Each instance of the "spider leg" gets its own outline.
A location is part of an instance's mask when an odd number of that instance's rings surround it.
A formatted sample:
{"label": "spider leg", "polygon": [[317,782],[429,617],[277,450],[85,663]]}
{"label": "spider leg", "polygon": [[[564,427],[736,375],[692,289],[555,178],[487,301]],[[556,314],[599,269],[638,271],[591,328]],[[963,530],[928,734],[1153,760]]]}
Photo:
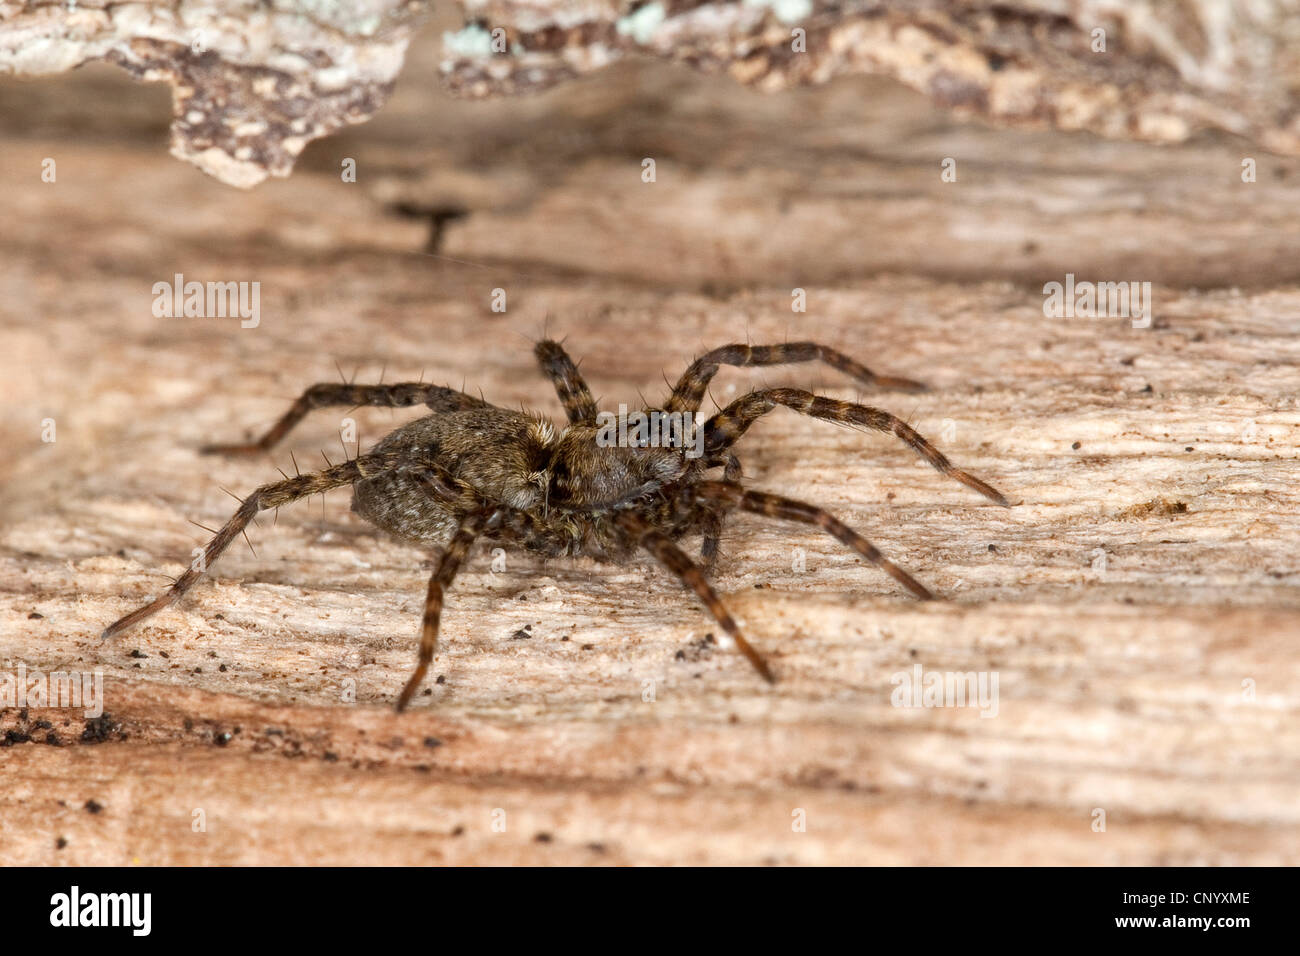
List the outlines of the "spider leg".
{"label": "spider leg", "polygon": [[703,539],[700,553],[702,569],[706,571],[712,571],[717,559],[723,525],[723,518],[719,515],[711,513],[702,518]]}
{"label": "spider leg", "polygon": [[199,450],[203,454],[249,455],[268,451],[281,440],[312,410],[328,407],[376,406],[383,407],[410,407],[423,403],[433,410],[442,412],[484,407],[486,402],[451,388],[420,383],[404,383],[388,385],[356,385],[340,383],[320,383],[310,387],[297,399],[286,413],[258,440],[242,444],[209,444]]}
{"label": "spider leg", "polygon": [[768,682],[775,682],[775,678],[766,661],[741,634],[738,627],[699,567],[665,535],[655,530],[643,519],[631,512],[622,512],[616,519],[617,524],[630,540],[644,548],[677,576],[686,587],[694,592],[714,618],[731,637],[740,651]]}
{"label": "spider leg", "polygon": [[197,568],[193,563],[170,588],[152,602],[133,611],[107,627],[101,635],[105,640],[112,637],[176,602],[197,583],[207,569],[244,530],[257,513],[344,485],[392,467],[394,461],[387,455],[365,455],[324,470],[261,486],[243,500],[235,513],[207,544]]}
{"label": "spider leg", "polygon": [[396,704],[397,712],[403,711],[424,680],[435,651],[445,590],[452,582],[474,542],[490,524],[499,523],[504,512],[498,510],[490,515],[484,510],[465,516],[443,552],[429,583],[416,668],[403,689]]}
{"label": "spider leg", "polygon": [[896,416],[874,407],[818,396],[804,390],[785,388],[755,390],[733,402],[710,419],[705,426],[705,453],[711,457],[719,455],[730,448],[758,418],[779,406],[784,406],[811,417],[892,434],[909,446],[941,473],[973,489],[1001,506],[1009,507],[1009,503],[1001,493],[983,481],[956,467],[926,439]]}
{"label": "spider leg", "polygon": [[542,369],[553,383],[571,424],[595,424],[597,419],[597,407],[589,389],[573,361],[558,342],[547,339],[537,343],[534,353]]}
{"label": "spider leg", "polygon": [[751,367],[819,361],[847,374],[863,384],[909,391],[925,391],[925,384],[904,378],[877,375],[851,358],[826,346],[811,342],[797,342],[770,346],[726,345],[713,350],[694,361],[678,382],[665,407],[668,412],[698,411],[708,385],[721,366]]}
{"label": "spider leg", "polygon": [[729,509],[737,509],[780,519],[817,526],[887,573],[921,600],[933,599],[932,594],[906,572],[890,561],[870,542],[824,509],[801,501],[759,491],[748,491],[731,482],[703,481],[688,490],[688,494],[719,502]]}
{"label": "spider leg", "polygon": [[[716,562],[724,520],[723,515],[710,512],[702,516],[703,541],[701,547],[701,563],[705,570],[711,570]],[[709,461],[709,467],[724,465],[724,478],[731,482],[738,482],[744,474],[739,459],[732,453],[728,453],[725,460]]]}

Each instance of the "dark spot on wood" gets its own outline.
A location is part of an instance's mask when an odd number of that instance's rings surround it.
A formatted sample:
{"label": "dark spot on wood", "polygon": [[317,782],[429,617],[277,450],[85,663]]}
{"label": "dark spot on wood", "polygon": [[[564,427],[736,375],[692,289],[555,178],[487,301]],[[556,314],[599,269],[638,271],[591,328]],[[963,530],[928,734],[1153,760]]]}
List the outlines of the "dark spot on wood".
{"label": "dark spot on wood", "polygon": [[80,739],[82,743],[93,744],[104,743],[115,736],[120,740],[126,740],[126,734],[121,731],[121,726],[107,712],[98,717],[87,720],[86,724]]}

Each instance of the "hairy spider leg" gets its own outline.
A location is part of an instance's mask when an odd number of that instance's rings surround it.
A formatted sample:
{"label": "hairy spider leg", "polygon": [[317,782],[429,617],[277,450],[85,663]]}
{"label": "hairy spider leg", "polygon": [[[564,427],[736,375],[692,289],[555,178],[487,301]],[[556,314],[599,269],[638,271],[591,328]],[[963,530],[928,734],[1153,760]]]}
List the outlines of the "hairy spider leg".
{"label": "hairy spider leg", "polygon": [[775,677],[766,661],[744,637],[719,597],[706,579],[703,572],[669,537],[655,530],[642,518],[631,512],[622,512],[615,520],[633,542],[644,548],[679,578],[683,585],[694,592],[709,612],[734,641],[737,647],[763,678],[770,683],[775,682]]}
{"label": "hairy spider leg", "polygon": [[436,568],[429,581],[416,668],[400,694],[395,708],[400,713],[405,709],[425,678],[436,648],[445,589],[450,586],[474,542],[484,530],[501,522],[504,511],[499,509],[490,513],[481,511],[465,516],[443,552]]}
{"label": "hairy spider leg", "polygon": [[707,455],[716,456],[729,449],[757,419],[780,405],[815,418],[892,434],[909,446],[938,471],[978,492],[999,505],[1009,508],[1009,503],[1001,493],[983,481],[956,467],[926,439],[896,416],[874,407],[819,396],[801,389],[780,388],[753,391],[736,400],[712,417],[706,424],[705,450]]}
{"label": "hairy spider leg", "polygon": [[570,357],[558,341],[544,340],[537,343],[534,353],[543,371],[552,382],[563,405],[570,424],[595,424],[597,420],[597,408],[588,386]]}
{"label": "hairy spider leg", "polygon": [[[721,513],[709,512],[702,517],[703,539],[701,546],[701,564],[706,571],[711,570],[716,562],[725,518]],[[724,459],[710,459],[708,466],[722,465],[724,469],[724,478],[730,482],[739,482],[743,476],[743,470],[740,461],[734,453],[729,452]]]}
{"label": "hairy spider leg", "polygon": [[397,408],[424,404],[435,412],[448,412],[488,406],[486,402],[454,389],[422,383],[403,383],[387,385],[356,385],[340,383],[319,383],[305,390],[284,415],[258,440],[243,444],[209,444],[199,450],[203,454],[250,455],[268,451],[288,434],[310,411],[327,407],[375,406]]}
{"label": "hairy spider leg", "polygon": [[731,482],[704,481],[683,490],[688,499],[706,500],[719,502],[728,510],[741,510],[783,520],[812,525],[820,528],[885,572],[921,600],[933,599],[933,594],[909,574],[889,560],[869,541],[824,509],[808,503],[760,491],[749,491]]}
{"label": "hairy spider leg", "polygon": [[113,637],[176,602],[190,590],[236,537],[243,532],[248,524],[257,513],[350,483],[356,480],[391,468],[396,462],[392,455],[372,455],[362,456],[318,472],[302,475],[261,486],[243,500],[235,513],[210,541],[204,549],[201,563],[195,562],[158,598],[124,616],[105,629],[101,635],[105,639]]}
{"label": "hairy spider leg", "polygon": [[847,374],[863,384],[906,391],[925,391],[927,386],[911,379],[877,375],[851,358],[826,346],[812,342],[796,342],[779,345],[757,346],[730,344],[714,349],[694,361],[679,380],[665,406],[668,411],[698,411],[708,385],[721,366],[752,367],[819,361]]}

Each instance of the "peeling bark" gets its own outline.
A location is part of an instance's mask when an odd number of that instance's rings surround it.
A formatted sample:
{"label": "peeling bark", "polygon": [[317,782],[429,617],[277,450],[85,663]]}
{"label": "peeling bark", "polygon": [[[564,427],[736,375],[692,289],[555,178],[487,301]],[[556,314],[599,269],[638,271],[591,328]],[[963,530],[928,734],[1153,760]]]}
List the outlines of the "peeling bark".
{"label": "peeling bark", "polygon": [[[443,79],[454,92],[469,97],[535,92],[634,55],[649,55],[716,72],[766,91],[825,82],[841,74],[870,73],[891,77],[927,95],[938,105],[1001,124],[1084,130],[1112,138],[1179,143],[1203,128],[1227,130],[1278,154],[1300,154],[1300,7],[1295,0],[1259,0],[1251,4],[1101,0],[965,0],[944,4],[913,0],[678,0],[620,3],[609,0],[463,0],[464,27],[444,33]],[[430,10],[424,0],[360,0],[315,4],[186,2],[0,3],[0,72],[33,75],[59,72],[94,59],[116,63],[144,80],[165,80],[174,86],[173,153],[229,184],[250,187],[270,175],[286,176],[306,142],[371,117],[383,104],[402,65],[408,41]]]}
{"label": "peeling bark", "polygon": [[287,176],[307,142],[369,118],[383,105],[402,66],[407,44],[426,4],[367,0],[320,4],[171,2],[119,3],[91,0],[65,5],[50,3],[0,3],[0,73],[39,75],[62,72],[97,59],[116,64],[143,81],[165,81],[173,87],[172,153],[228,184],[249,188],[270,176]]}

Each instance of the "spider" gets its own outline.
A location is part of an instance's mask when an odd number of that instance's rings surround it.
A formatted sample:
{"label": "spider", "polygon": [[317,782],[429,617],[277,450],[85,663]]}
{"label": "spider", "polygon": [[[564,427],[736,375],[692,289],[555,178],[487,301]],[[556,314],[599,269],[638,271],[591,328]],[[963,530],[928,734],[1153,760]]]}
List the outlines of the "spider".
{"label": "spider", "polygon": [[[677,428],[668,441],[650,442],[640,429],[631,439],[611,442],[610,413],[601,413],[576,366],[559,342],[544,339],[535,346],[535,356],[558,392],[569,422],[560,432],[540,414],[503,409],[458,390],[422,383],[381,385],[317,384],[306,390],[258,442],[203,446],[202,453],[249,455],[267,452],[312,410],[333,406],[428,407],[432,413],[403,425],[350,461],[257,487],[205,547],[201,557],[160,596],[110,625],[102,634],[107,640],[180,600],[259,512],[346,484],[353,487],[352,511],[385,531],[440,552],[427,592],[416,668],[395,702],[400,713],[422,684],[435,651],[445,592],[477,539],[510,543],[547,557],[587,554],[599,560],[626,562],[644,548],[695,594],[764,680],[776,680],[767,662],[744,637],[704,573],[716,559],[724,517],[738,511],[819,527],[886,573],[919,599],[931,599],[930,592],[855,531],[823,509],[801,501],[742,487],[740,462],[731,449],[758,418],[781,406],[814,418],[894,434],[936,469],[1005,507],[1009,502],[993,487],[957,467],[904,421],[880,409],[792,388],[765,388],[747,392],[705,421],[692,448],[683,440],[690,428]],[[811,341],[766,346],[724,345],[693,361],[663,406],[642,411],[695,424],[706,389],[721,366],[751,367],[820,361],[866,385],[908,391],[924,391],[925,385],[908,379],[876,375],[846,355]],[[694,561],[675,542],[692,533],[702,534],[701,562]],[[706,477],[715,467],[724,469],[721,480]],[[632,417],[623,412],[617,421],[622,429]]]}

